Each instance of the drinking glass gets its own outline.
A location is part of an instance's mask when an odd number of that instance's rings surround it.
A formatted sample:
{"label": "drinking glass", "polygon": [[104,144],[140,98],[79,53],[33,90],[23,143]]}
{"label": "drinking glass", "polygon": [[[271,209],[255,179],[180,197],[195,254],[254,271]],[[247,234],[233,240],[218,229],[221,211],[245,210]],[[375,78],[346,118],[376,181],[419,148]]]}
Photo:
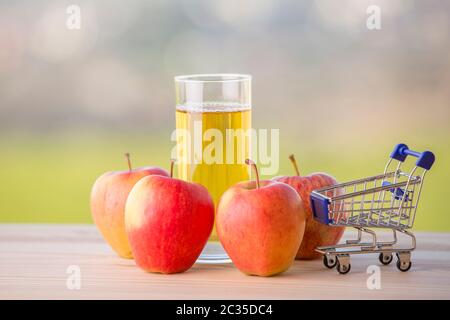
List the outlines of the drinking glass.
{"label": "drinking glass", "polygon": [[[216,209],[221,196],[228,188],[240,181],[249,180],[250,171],[244,160],[250,156],[251,104],[251,76],[239,74],[201,74],[179,76],[175,77],[176,97],[176,128],[178,177],[186,181],[200,183],[207,188],[214,202]],[[197,262],[204,263],[221,263],[230,261],[218,240],[216,231],[214,227],[208,242]]]}

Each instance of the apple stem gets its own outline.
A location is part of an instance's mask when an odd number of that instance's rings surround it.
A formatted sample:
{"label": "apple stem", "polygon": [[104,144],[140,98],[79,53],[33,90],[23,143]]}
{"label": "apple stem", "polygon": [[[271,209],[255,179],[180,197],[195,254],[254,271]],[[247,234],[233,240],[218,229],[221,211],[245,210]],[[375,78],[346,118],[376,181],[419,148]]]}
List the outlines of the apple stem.
{"label": "apple stem", "polygon": [[129,170],[131,173],[132,169],[130,157],[130,153],[125,153],[125,157],[127,161]]}
{"label": "apple stem", "polygon": [[172,179],[173,175],[173,170],[175,161],[174,159],[170,159],[170,176]]}
{"label": "apple stem", "polygon": [[297,163],[295,158],[293,154],[291,154],[290,156],[289,154],[289,159],[293,165],[295,171],[297,176],[300,176],[300,171],[299,171]]}
{"label": "apple stem", "polygon": [[256,184],[257,188],[260,188],[260,182],[258,170],[257,165],[250,159],[246,159],[245,162],[246,164],[251,166],[255,174],[256,178]]}

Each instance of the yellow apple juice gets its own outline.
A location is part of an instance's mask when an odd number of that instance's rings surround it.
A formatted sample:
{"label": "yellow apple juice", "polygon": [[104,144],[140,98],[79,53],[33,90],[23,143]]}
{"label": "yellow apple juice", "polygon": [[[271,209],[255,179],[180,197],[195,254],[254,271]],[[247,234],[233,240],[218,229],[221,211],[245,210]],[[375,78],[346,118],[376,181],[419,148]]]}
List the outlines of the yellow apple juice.
{"label": "yellow apple juice", "polygon": [[[200,106],[177,106],[176,115],[176,124],[177,132],[176,136],[177,150],[178,178],[188,181],[200,183],[207,188],[215,204],[216,208],[222,194],[231,186],[241,181],[250,179],[250,171],[244,160],[250,156],[251,121],[251,108],[244,106],[222,103],[204,103]],[[214,227],[210,240],[217,240],[217,235]]]}

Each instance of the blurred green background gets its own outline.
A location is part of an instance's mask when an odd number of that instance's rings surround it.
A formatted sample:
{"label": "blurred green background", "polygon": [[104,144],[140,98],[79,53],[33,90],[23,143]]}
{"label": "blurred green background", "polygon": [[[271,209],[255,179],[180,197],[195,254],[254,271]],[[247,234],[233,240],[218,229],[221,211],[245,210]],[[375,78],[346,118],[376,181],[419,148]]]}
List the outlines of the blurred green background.
{"label": "blurred green background", "polygon": [[[175,120],[173,76],[180,74],[228,72],[253,74],[253,123],[256,128],[280,128],[280,174],[294,174],[287,159],[288,153],[295,153],[303,174],[324,170],[343,181],[381,173],[395,143],[404,142],[417,151],[428,149],[436,154],[437,161],[426,180],[415,226],[416,230],[450,231],[450,221],[446,200],[450,175],[450,30],[450,3],[445,1],[407,0],[376,1],[352,0],[337,1],[251,0],[190,1],[186,0],[76,1],[81,9],[81,30],[68,30],[66,25],[68,1],[37,0],[33,1],[0,1],[0,222],[53,223],[91,223],[88,194],[95,179],[104,172],[126,168],[123,152],[131,152],[134,165],[158,165],[167,168],[173,143],[170,139]],[[377,5],[381,8],[382,30],[368,30],[366,25],[368,5]]]}

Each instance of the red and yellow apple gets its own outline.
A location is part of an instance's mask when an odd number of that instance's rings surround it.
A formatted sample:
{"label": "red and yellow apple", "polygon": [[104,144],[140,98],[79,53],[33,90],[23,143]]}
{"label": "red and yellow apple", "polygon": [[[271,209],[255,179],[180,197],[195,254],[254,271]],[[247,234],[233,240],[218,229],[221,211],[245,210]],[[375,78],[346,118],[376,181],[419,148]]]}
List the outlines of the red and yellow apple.
{"label": "red and yellow apple", "polygon": [[256,181],[248,181],[239,183],[227,190],[222,196],[219,203],[216,216],[216,228],[218,236],[225,250],[238,269],[249,275],[270,276],[286,271],[293,262],[303,237],[305,226],[305,212],[301,198],[293,188],[286,184],[274,181],[259,181],[258,172],[256,166],[252,161],[247,159],[247,164],[251,164],[256,176]]}
{"label": "red and yellow apple", "polygon": [[160,176],[149,176],[142,179],[134,186],[130,193],[126,204],[125,215],[125,221],[128,237],[136,264],[145,271],[169,274],[182,272],[187,270],[195,263],[206,243],[214,225],[214,205],[211,197],[205,187],[199,184],[172,178],[173,166],[172,161],[170,177]]}
{"label": "red and yellow apple", "polygon": [[286,176],[273,178],[276,181],[286,183],[294,188],[298,193],[304,202],[306,211],[306,227],[301,245],[296,256],[297,259],[313,259],[320,258],[322,255],[314,250],[319,246],[325,246],[337,244],[341,238],[344,231],[345,227],[336,227],[323,224],[314,219],[310,199],[310,194],[313,190],[337,184],[337,181],[329,175],[324,173],[314,173],[307,176],[300,176],[297,164],[293,155],[289,157],[293,165],[297,175],[295,176]]}
{"label": "red and yellow apple", "polygon": [[106,241],[119,256],[126,258],[132,258],[131,250],[125,228],[125,219],[124,214],[125,204],[129,193],[138,180],[146,176],[153,175],[169,176],[166,171],[157,167],[145,167],[132,169],[130,161],[129,154],[126,154],[128,162],[129,169],[124,171],[116,171],[108,172],[100,176],[95,182],[91,191],[90,202],[91,211],[93,219],[97,227]]}

